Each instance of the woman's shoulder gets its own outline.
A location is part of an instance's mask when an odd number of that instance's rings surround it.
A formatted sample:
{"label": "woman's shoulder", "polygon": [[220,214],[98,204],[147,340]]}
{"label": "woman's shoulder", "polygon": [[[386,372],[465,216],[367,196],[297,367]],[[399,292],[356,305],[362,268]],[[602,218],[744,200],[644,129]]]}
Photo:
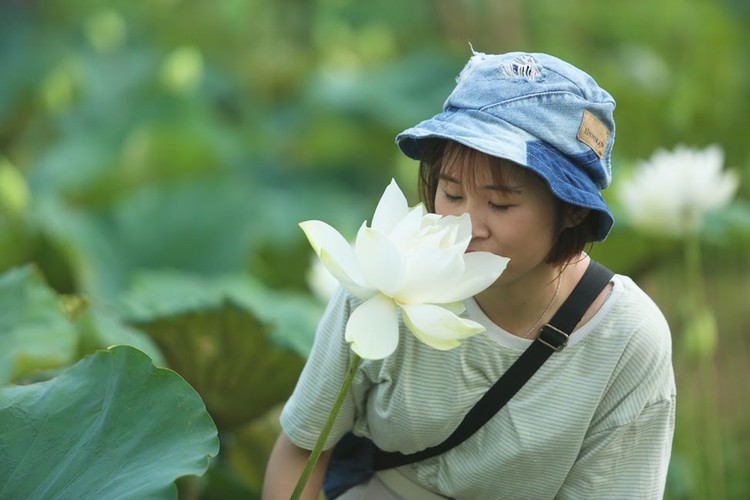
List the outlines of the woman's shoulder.
{"label": "woman's shoulder", "polygon": [[570,344],[585,352],[588,360],[597,359],[611,366],[613,380],[623,376],[634,384],[639,384],[638,380],[655,375],[659,372],[659,377],[666,387],[670,384],[671,372],[672,344],[669,326],[664,315],[656,304],[640,286],[631,278],[617,273],[612,280],[614,285],[609,297],[593,319],[572,336]]}
{"label": "woman's shoulder", "polygon": [[636,339],[656,346],[671,347],[671,341],[669,325],[662,311],[654,301],[631,277],[624,275],[616,275],[621,291],[612,312],[620,326],[629,332]]}
{"label": "woman's shoulder", "polygon": [[658,306],[629,276],[616,274],[611,279],[612,287],[604,302],[588,321],[581,326],[571,337],[569,345],[582,344],[581,349],[588,345],[597,349],[604,346],[608,352],[619,351],[643,344],[642,348],[669,348],[671,341],[669,327],[664,316]]}
{"label": "woman's shoulder", "polygon": [[672,345],[670,329],[665,317],[657,305],[632,278],[621,275],[615,275],[622,290],[613,308],[608,322],[612,334],[620,337],[622,348],[614,373],[618,378],[631,380],[635,384],[653,385],[652,389],[664,397],[669,396],[674,390],[672,363]]}

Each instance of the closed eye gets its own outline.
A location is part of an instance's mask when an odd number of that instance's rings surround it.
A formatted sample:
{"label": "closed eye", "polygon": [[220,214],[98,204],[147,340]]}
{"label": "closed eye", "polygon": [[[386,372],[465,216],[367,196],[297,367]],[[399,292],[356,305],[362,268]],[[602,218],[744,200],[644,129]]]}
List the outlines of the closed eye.
{"label": "closed eye", "polygon": [[447,192],[444,191],[444,196],[446,200],[450,203],[455,203],[460,202],[463,198],[462,196],[456,195],[452,195]]}
{"label": "closed eye", "polygon": [[489,205],[492,210],[497,211],[504,211],[510,208],[512,205],[495,204],[490,202]]}

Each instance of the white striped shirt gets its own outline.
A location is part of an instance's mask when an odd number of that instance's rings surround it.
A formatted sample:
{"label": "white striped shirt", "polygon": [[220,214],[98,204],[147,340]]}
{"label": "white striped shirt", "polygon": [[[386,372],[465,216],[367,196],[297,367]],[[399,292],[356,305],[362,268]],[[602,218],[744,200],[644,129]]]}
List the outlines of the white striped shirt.
{"label": "white striped shirt", "polygon": [[[616,274],[612,291],[598,313],[572,335],[566,349],[554,354],[496,416],[465,442],[444,454],[409,466],[421,485],[457,499],[633,498],[638,500],[662,497],[674,431],[675,395],[669,328],[659,309],[631,279]],[[348,430],[371,438],[382,450],[410,453],[441,443],[457,426],[468,411],[531,343],[499,328],[486,317],[473,299],[468,299],[464,316],[483,324],[487,330],[449,351],[437,351],[421,343],[401,324],[399,347],[387,359],[362,362],[325,448],[331,447]],[[332,300],[318,328],[314,347],[294,392],[282,411],[281,425],[291,440],[300,447],[312,449],[348,367],[350,350],[342,335],[350,312],[360,303],[341,289]]]}

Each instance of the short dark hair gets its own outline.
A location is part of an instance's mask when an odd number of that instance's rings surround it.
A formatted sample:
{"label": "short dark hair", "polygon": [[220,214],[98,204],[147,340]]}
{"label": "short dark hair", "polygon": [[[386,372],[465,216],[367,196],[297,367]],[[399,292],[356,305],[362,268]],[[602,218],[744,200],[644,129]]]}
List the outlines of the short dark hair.
{"label": "short dark hair", "polygon": [[[488,155],[453,141],[440,139],[426,139],[420,161],[418,185],[421,200],[429,212],[435,212],[435,200],[439,177],[445,165],[464,169],[469,165],[483,164],[490,167],[495,184],[502,187],[505,183],[502,173],[503,165],[514,162]],[[589,211],[578,223],[571,227],[564,227],[565,215],[576,216],[583,208],[563,201],[555,197],[557,201],[556,210],[557,239],[544,261],[551,265],[563,265],[580,255],[587,245],[595,240],[597,223],[595,211]],[[461,170],[471,177],[476,169]],[[537,175],[526,168],[529,175]]]}

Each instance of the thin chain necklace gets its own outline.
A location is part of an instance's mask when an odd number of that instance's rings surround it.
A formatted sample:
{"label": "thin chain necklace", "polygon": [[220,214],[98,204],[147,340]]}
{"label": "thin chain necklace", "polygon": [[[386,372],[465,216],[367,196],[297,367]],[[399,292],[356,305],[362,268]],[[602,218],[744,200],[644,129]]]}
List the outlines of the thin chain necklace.
{"label": "thin chain necklace", "polygon": [[536,321],[532,326],[526,333],[522,338],[528,338],[531,333],[533,332],[550,309],[555,301],[557,297],[560,290],[562,280],[560,275],[557,280],[557,285],[554,293],[550,301],[544,310]]}

